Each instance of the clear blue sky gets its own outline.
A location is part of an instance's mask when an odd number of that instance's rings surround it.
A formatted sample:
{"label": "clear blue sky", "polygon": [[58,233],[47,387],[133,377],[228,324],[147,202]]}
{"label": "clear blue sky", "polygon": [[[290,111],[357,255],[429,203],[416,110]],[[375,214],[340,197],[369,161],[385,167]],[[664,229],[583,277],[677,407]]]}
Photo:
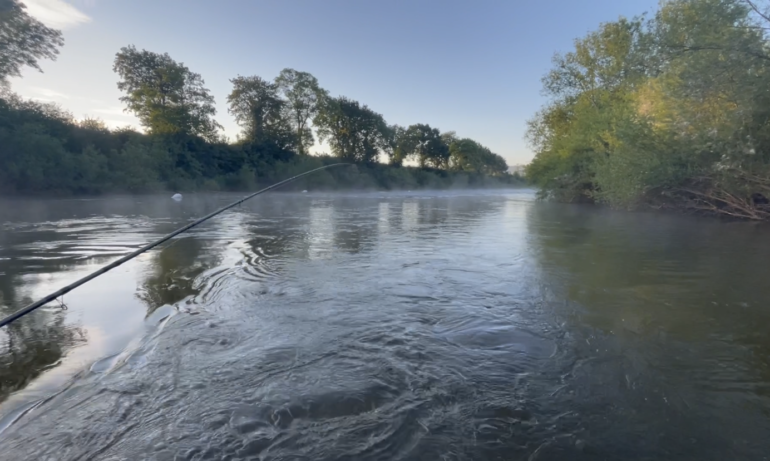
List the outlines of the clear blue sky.
{"label": "clear blue sky", "polygon": [[233,138],[239,129],[228,114],[225,99],[230,90],[229,79],[238,75],[258,75],[271,80],[285,67],[311,72],[330,93],[356,99],[384,115],[389,124],[427,123],[444,131],[455,130],[459,136],[473,138],[505,157],[509,164],[528,163],[532,155],[523,138],[527,121],[544,102],[539,78],[550,68],[552,54],[571,50],[573,40],[596,28],[602,22],[656,10],[657,0],[307,0],[24,0],[32,14],[64,30],[66,43],[57,62],[43,62],[44,75],[27,68],[23,78],[12,80],[13,88],[24,96],[58,102],[77,117],[98,116],[113,126],[137,124],[132,116],[122,113],[112,65],[114,54],[129,43],[151,51],[166,52],[203,76],[217,101],[217,119],[225,128],[225,133]]}

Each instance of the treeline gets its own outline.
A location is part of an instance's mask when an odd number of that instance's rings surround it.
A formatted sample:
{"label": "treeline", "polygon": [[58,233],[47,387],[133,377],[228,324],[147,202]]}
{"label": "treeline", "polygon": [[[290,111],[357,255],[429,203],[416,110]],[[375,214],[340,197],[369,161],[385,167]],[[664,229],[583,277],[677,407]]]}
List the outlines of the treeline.
{"label": "treeline", "polygon": [[[114,66],[126,111],[135,114],[144,132],[128,128],[112,130],[97,118],[78,121],[58,106],[25,100],[13,94],[6,84],[0,93],[0,193],[58,193],[95,194],[114,191],[139,192],[162,190],[241,190],[280,180],[311,168],[338,161],[353,162],[358,167],[329,170],[308,178],[294,187],[322,189],[353,188],[394,189],[468,187],[520,184],[521,177],[508,175],[505,160],[477,142],[421,123],[407,127],[387,124],[382,115],[347,97],[331,97],[311,74],[286,68],[272,81],[256,76],[239,76],[231,80],[232,90],[227,99],[230,113],[242,129],[233,143],[222,137],[213,99],[202,77],[168,55],[127,46],[116,54]],[[55,57],[62,43],[61,34],[31,18],[18,0],[0,0],[0,30],[14,42],[0,47],[0,83],[19,74],[24,65],[36,67],[38,59]],[[332,155],[312,156],[307,154],[316,138],[329,144]],[[404,167],[404,162],[415,163],[418,167]]]}
{"label": "treeline", "polygon": [[653,16],[602,24],[599,29],[576,41],[574,51],[554,57],[554,68],[542,80],[550,101],[529,123],[528,138],[537,155],[526,171],[527,177],[541,188],[541,196],[564,201],[591,201],[624,208],[647,206],[758,220],[770,219],[770,48],[767,33],[770,22],[767,5],[748,0],[666,0]]}

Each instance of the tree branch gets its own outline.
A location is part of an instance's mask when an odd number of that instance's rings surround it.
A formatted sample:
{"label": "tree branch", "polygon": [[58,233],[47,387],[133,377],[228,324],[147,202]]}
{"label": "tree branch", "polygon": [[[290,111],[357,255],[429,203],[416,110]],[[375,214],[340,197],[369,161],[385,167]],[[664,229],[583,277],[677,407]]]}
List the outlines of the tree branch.
{"label": "tree branch", "polygon": [[770,17],[766,14],[761,12],[760,10],[755,4],[752,0],[744,0],[744,2],[748,4],[753,11],[765,20],[765,21],[770,22]]}
{"label": "tree branch", "polygon": [[763,60],[770,60],[770,56],[760,53],[754,52],[750,50],[729,48],[714,45],[704,46],[696,46],[674,45],[666,45],[670,48],[674,50],[678,49],[682,52],[714,51],[729,51],[741,53]]}

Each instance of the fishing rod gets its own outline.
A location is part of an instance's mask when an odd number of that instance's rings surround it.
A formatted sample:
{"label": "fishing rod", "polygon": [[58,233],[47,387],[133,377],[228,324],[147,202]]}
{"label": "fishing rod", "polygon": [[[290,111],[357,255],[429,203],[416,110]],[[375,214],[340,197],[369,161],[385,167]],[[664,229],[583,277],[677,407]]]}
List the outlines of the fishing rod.
{"label": "fishing rod", "polygon": [[63,296],[67,293],[153,248],[194,227],[256,196],[264,193],[302,177],[321,170],[338,166],[353,165],[349,163],[336,163],[311,170],[279,182],[242,198],[168,234],[157,240],[144,246],[137,250],[80,279],[75,282],[60,289],[0,320],[0,328],[34,311],[40,307]]}

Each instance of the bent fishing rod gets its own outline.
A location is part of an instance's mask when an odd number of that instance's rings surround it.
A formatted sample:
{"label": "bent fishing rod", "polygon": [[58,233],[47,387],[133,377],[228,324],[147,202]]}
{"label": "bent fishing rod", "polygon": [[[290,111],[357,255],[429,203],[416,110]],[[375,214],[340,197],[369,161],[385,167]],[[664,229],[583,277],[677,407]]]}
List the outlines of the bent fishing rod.
{"label": "bent fishing rod", "polygon": [[246,196],[170,233],[107,265],[67,286],[60,289],[0,320],[0,328],[9,324],[45,305],[59,298],[86,283],[138,256],[206,221],[250,199],[302,177],[324,169],[351,164],[347,163],[336,163],[311,170],[284,180]]}

